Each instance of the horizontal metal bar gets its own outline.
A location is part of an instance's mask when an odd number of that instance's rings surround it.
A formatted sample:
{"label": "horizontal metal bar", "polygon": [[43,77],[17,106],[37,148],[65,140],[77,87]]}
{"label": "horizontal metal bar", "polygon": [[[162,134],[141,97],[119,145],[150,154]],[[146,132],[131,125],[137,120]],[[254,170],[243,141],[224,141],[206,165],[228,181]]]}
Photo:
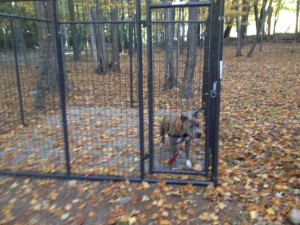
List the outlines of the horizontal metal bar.
{"label": "horizontal metal bar", "polygon": [[32,17],[19,16],[10,14],[2,13],[0,13],[0,17],[12,18],[19,19],[31,20],[35,21],[44,22],[53,22],[50,20],[40,19]]}
{"label": "horizontal metal bar", "polygon": [[150,6],[149,4],[150,9],[167,8],[175,8],[192,7],[207,7],[211,5],[211,2],[209,1],[205,1],[201,2],[172,2],[154,3],[150,3]]}
{"label": "horizontal metal bar", "polygon": [[[55,179],[76,180],[97,181],[124,181],[128,180],[131,182],[139,182],[139,183],[143,181],[150,183],[155,183],[163,181],[161,180],[163,179],[151,179],[129,178],[121,177],[99,176],[87,176],[81,175],[53,174],[48,174],[29,172],[20,172],[4,171],[0,171],[0,175],[8,176],[25,177],[32,177],[44,179]],[[163,180],[166,184],[175,185],[181,185],[192,184],[196,186],[203,186],[214,185],[213,181],[204,181],[184,180]]]}
{"label": "horizontal metal bar", "polygon": [[[197,186],[203,186],[214,185],[214,182],[212,181],[203,181],[187,180],[163,180],[163,182],[167,183],[165,184],[174,185],[182,185],[191,184]],[[144,181],[148,182],[149,183],[154,183],[161,182],[162,180],[160,179],[145,179]]]}
{"label": "horizontal metal bar", "polygon": [[210,22],[206,20],[194,21],[196,20],[188,20],[182,21],[182,20],[180,21],[151,21],[150,25],[151,24],[158,24],[173,23],[182,23],[180,24],[184,23],[191,24],[189,23],[203,24],[207,24]]}
{"label": "horizontal metal bar", "polygon": [[[33,2],[43,2],[52,1],[50,0],[14,0],[13,2],[30,2],[28,1]],[[13,1],[11,0],[2,0],[0,1],[1,3],[4,2],[11,2]]]}
{"label": "horizontal metal bar", "polygon": [[200,171],[200,172],[189,170],[191,171],[186,170],[188,171],[184,171],[180,170],[182,171],[170,170],[153,170],[152,173],[161,173],[174,174],[178,174],[193,175],[201,175],[203,176],[207,174],[203,171]]}
{"label": "horizontal metal bar", "polygon": [[134,24],[137,22],[133,21],[59,21],[59,24]]}

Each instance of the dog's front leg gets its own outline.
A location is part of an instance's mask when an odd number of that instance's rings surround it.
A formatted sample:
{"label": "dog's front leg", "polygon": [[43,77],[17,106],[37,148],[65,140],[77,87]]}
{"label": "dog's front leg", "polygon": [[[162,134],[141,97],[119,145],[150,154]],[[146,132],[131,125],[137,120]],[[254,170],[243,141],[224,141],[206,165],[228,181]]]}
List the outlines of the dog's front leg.
{"label": "dog's front leg", "polygon": [[189,168],[193,167],[192,166],[191,160],[189,158],[189,153],[191,146],[192,141],[190,137],[188,141],[187,139],[185,142],[185,146],[186,160],[186,166]]}
{"label": "dog's front leg", "polygon": [[177,159],[176,161],[177,155],[175,154],[178,154],[179,148],[178,148],[179,146],[177,144],[177,138],[175,137],[169,137],[169,141],[171,150],[174,160],[173,162],[174,162],[173,168],[175,168],[178,166]]}
{"label": "dog's front leg", "polygon": [[170,146],[173,156],[175,156],[178,150],[177,142],[177,138],[171,137],[169,139]]}

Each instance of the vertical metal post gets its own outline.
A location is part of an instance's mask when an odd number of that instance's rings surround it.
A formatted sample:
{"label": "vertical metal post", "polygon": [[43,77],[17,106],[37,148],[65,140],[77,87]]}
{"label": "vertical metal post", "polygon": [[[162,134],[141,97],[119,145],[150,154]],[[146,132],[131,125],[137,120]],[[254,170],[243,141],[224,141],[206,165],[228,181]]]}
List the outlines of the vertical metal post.
{"label": "vertical metal post", "polygon": [[205,162],[204,167],[205,175],[207,178],[209,174],[210,160],[211,154],[210,150],[211,146],[210,140],[211,130],[210,122],[211,114],[211,110],[210,106],[211,102],[210,93],[210,85],[211,81],[209,69],[209,63],[210,58],[209,57],[210,53],[209,49],[210,37],[209,38],[210,32],[210,25],[211,24],[207,23],[205,24],[206,28],[206,33],[204,43],[204,56],[203,77],[203,97],[202,99],[204,108],[205,130]]}
{"label": "vertical metal post", "polygon": [[66,76],[64,68],[63,54],[63,50],[62,45],[60,32],[58,18],[56,0],[52,0],[53,6],[53,23],[55,36],[56,50],[57,58],[58,70],[59,90],[60,92],[61,110],[63,129],[64,142],[65,148],[65,153],[66,167],[67,175],[70,175],[71,173],[70,157],[69,150],[68,129],[67,119],[66,104],[66,85],[65,87],[66,81],[65,83]]}
{"label": "vertical metal post", "polygon": [[136,13],[137,33],[137,49],[138,69],[138,89],[139,109],[139,124],[140,144],[140,176],[142,180],[145,178],[145,170],[144,163],[145,159],[144,146],[144,112],[143,91],[143,70],[142,49],[142,31],[141,10],[141,2],[140,0],[136,0]]}
{"label": "vertical metal post", "polygon": [[212,92],[214,84],[215,65],[214,62],[215,58],[214,51],[215,46],[214,43],[215,28],[214,24],[215,14],[215,4],[214,0],[212,1],[211,2],[210,9],[209,30],[209,70],[208,68],[209,74],[208,73],[209,79],[209,90],[210,88],[208,100],[209,98],[209,106],[210,110],[209,115],[209,122],[208,126],[210,127],[209,132],[209,138],[208,140],[210,144],[210,156],[208,156],[214,158],[213,154],[214,154],[212,146],[213,141],[214,125],[213,121],[214,107],[214,99],[212,99],[216,96],[212,96]]}
{"label": "vertical metal post", "polygon": [[17,82],[17,86],[19,101],[20,113],[21,121],[24,126],[26,125],[25,122],[24,112],[23,103],[22,91],[21,86],[20,75],[18,61],[17,47],[16,38],[15,29],[13,21],[13,18],[10,18],[10,23],[12,31],[13,46],[14,54],[15,64],[16,76]]}
{"label": "vertical metal post", "polygon": [[216,29],[218,29],[218,56],[216,62],[218,64],[217,68],[218,68],[217,74],[216,80],[217,78],[217,93],[215,101],[214,127],[215,128],[214,132],[213,142],[212,171],[212,175],[214,186],[218,186],[218,166],[219,144],[219,129],[220,121],[219,123],[220,117],[220,105],[221,99],[220,95],[221,93],[222,71],[223,49],[223,45],[224,13],[224,2],[223,0],[219,0],[217,7],[219,7],[218,11],[218,18],[216,18],[218,25]]}
{"label": "vertical metal post", "polygon": [[153,170],[154,160],[154,142],[153,138],[154,118],[153,119],[154,114],[153,103],[154,105],[153,94],[153,73],[152,66],[153,68],[152,49],[152,29],[151,8],[150,6],[151,0],[147,0],[147,42],[148,49],[147,47],[148,55],[148,94],[149,114],[149,152],[150,156],[149,161],[149,171],[151,174]]}
{"label": "vertical metal post", "polygon": [[132,28],[133,24],[131,20],[130,19],[129,26],[129,55],[130,69],[129,67],[130,71],[129,70],[130,74],[130,107],[133,108],[133,65],[132,60],[133,56],[132,58],[133,50],[133,26]]}

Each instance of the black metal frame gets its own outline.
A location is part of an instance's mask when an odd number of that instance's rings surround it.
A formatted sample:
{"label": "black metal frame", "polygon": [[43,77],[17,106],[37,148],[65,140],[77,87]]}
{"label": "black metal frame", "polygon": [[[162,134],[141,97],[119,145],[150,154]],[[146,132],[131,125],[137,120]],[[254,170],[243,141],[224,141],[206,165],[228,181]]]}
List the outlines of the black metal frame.
{"label": "black metal frame", "polygon": [[[142,19],[141,10],[141,1],[136,0],[136,21],[130,21],[129,25],[132,35],[132,26],[136,24],[137,30],[138,79],[139,131],[140,165],[140,178],[131,178],[108,176],[91,176],[79,175],[72,173],[71,160],[69,148],[69,140],[67,114],[66,89],[66,76],[64,68],[64,53],[61,39],[60,26],[66,22],[58,21],[57,0],[51,0],[53,5],[53,21],[44,20],[28,17],[24,17],[0,13],[0,17],[10,18],[11,27],[13,27],[13,19],[27,19],[48,22],[53,22],[55,33],[56,54],[58,67],[61,119],[64,143],[66,173],[59,174],[55,173],[48,174],[42,173],[15,171],[0,171],[0,175],[34,176],[44,178],[76,179],[85,180],[112,180],[116,181],[129,180],[133,182],[137,182],[146,181],[152,183],[160,181],[160,179],[151,178],[147,178],[145,170],[145,161],[149,159],[149,173],[173,173],[173,171],[159,171],[154,168],[154,160],[153,155],[154,141],[153,128],[154,130],[153,87],[152,54],[152,39],[148,38],[148,99],[149,109],[148,113],[149,119],[149,154],[145,155],[145,141],[144,94],[142,38],[142,28],[145,23]],[[151,14],[152,10],[162,8],[185,7],[210,7],[210,21],[189,21],[192,23],[205,23],[209,28],[210,33],[208,42],[209,50],[205,55],[207,71],[204,71],[205,80],[210,86],[210,90],[206,90],[203,99],[208,102],[207,116],[206,121],[209,125],[206,131],[205,164],[205,168],[204,172],[176,172],[179,174],[202,175],[208,179],[206,181],[182,180],[165,180],[169,184],[184,184],[191,183],[195,185],[207,185],[212,184],[216,186],[218,182],[218,149],[219,127],[220,102],[222,63],[223,31],[224,15],[224,0],[215,1],[178,3],[160,3],[152,4],[151,0],[147,0],[147,21],[146,21],[148,37],[152,37],[151,25],[155,22],[151,22]],[[13,39],[15,63],[20,110],[22,124],[25,125],[24,112],[22,100],[22,90],[20,82],[18,60],[16,49],[16,42],[13,31]],[[130,105],[133,107],[132,81],[133,77],[132,52],[132,44],[129,49],[130,57]],[[69,23],[84,23],[86,22],[67,22]],[[118,21],[113,21],[109,23],[121,23]],[[174,21],[165,21],[170,23],[174,23]],[[212,171],[208,171],[211,165]]]}
{"label": "black metal frame", "polygon": [[[218,150],[219,128],[220,101],[221,83],[221,78],[220,76],[222,72],[221,64],[222,60],[223,36],[224,10],[224,2],[221,0],[216,3],[214,1],[204,2],[152,3],[148,0],[147,3],[147,23],[148,67],[148,85],[149,91],[148,95],[149,113],[149,142],[150,160],[149,169],[150,173],[192,174],[205,176],[208,180],[204,182],[195,182],[199,185],[205,185],[211,181],[216,187],[218,183]],[[152,24],[161,23],[156,21],[152,21],[151,12],[156,9],[175,8],[183,8],[186,7],[210,7],[210,22],[206,21],[189,21],[187,23],[205,23],[209,31],[209,40],[206,40],[206,44],[208,51],[205,50],[205,58],[204,67],[208,70],[203,72],[203,100],[206,104],[204,111],[206,115],[205,120],[208,125],[205,131],[206,135],[205,148],[205,167],[203,172],[183,171],[164,170],[154,169],[154,148],[153,129],[154,131],[153,118],[154,113],[153,106],[153,73],[152,69],[153,65],[152,52]],[[165,21],[163,23],[182,23],[187,21]],[[205,89],[205,83],[209,84],[209,89]],[[213,168],[212,169],[210,174],[209,167]]]}

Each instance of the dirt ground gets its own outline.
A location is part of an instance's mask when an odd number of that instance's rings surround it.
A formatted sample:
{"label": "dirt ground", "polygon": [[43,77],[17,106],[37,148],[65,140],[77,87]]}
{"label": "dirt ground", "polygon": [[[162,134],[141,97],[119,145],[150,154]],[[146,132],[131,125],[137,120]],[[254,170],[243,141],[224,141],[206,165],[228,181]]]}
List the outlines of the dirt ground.
{"label": "dirt ground", "polygon": [[[129,182],[111,183],[76,181],[52,180],[44,180],[21,178],[6,178],[2,177],[0,194],[1,216],[1,224],[92,224],[180,224],[184,223],[191,224],[210,224],[210,222],[201,221],[198,217],[212,207],[212,203],[204,198],[206,188],[187,186],[168,186],[161,183],[158,185],[150,185],[146,183],[140,184],[130,184]],[[221,217],[223,221],[227,221],[233,224],[242,224],[245,220],[245,216],[242,210],[236,212],[235,208],[240,204],[232,201],[220,215],[214,215],[216,222]]]}
{"label": "dirt ground", "polygon": [[[287,214],[291,208],[300,208],[300,153],[299,74],[300,45],[287,44],[267,44],[262,52],[256,51],[252,58],[236,58],[233,47],[225,47],[220,136],[220,161],[219,165],[220,183],[218,188],[210,187],[206,188],[189,185],[181,186],[170,186],[162,182],[157,184],[120,182],[94,182],[8,177],[2,176],[0,180],[0,224],[119,224],[159,224],[163,225],[174,224],[254,224],[262,225],[290,224],[287,220]],[[243,52],[245,56],[249,45]]]}

